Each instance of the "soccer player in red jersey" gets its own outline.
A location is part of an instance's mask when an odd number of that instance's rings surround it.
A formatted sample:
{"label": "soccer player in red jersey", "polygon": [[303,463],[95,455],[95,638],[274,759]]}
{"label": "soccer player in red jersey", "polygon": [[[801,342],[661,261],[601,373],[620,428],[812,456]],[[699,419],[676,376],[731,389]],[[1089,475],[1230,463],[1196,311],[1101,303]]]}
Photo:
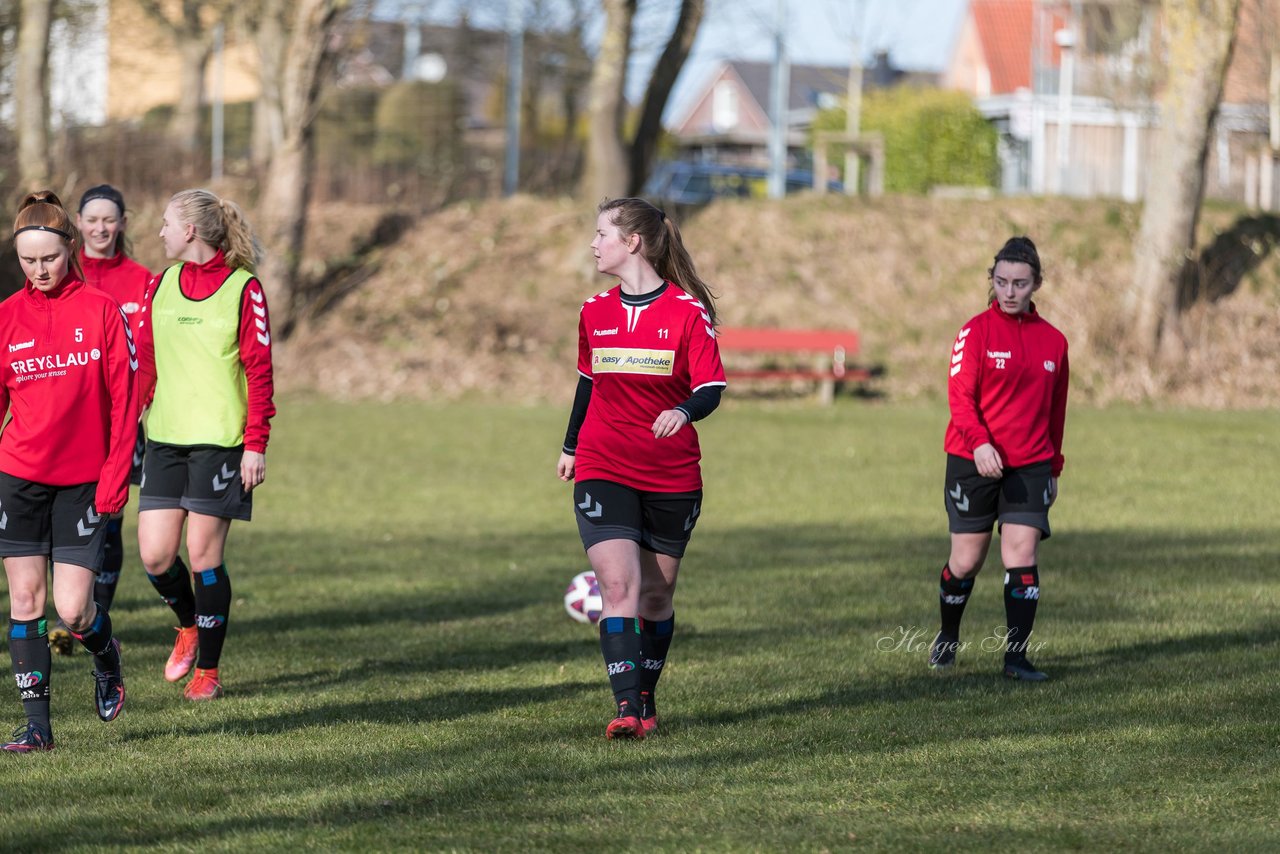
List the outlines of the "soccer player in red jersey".
{"label": "soccer player in red jersey", "polygon": [[[231,521],[252,519],[252,491],[265,480],[269,421],[274,415],[271,334],[264,291],[254,272],[262,252],[238,205],[206,190],[191,189],[174,194],[165,210],[160,235],[169,258],[179,261],[157,278],[148,293],[139,328],[139,396],[148,407],[146,425],[148,434],[140,496],[138,530],[141,559],[153,585],[178,618],[178,636],[165,668],[165,679],[175,683],[196,667],[183,695],[193,701],[213,700],[224,695],[219,669],[233,592],[224,558]],[[190,571],[178,556],[185,529]]]}
{"label": "soccer player in red jersey", "polygon": [[1064,461],[1062,450],[1069,378],[1068,351],[1066,337],[1039,315],[1031,298],[1042,285],[1041,261],[1034,243],[1028,237],[1013,237],[997,253],[989,273],[991,292],[989,309],[968,321],[956,336],[950,355],[949,403],[951,416],[944,443],[947,454],[945,497],[951,535],[950,557],[941,574],[940,590],[941,628],[931,646],[929,664],[937,672],[954,665],[962,614],[991,543],[993,525],[999,525],[1005,577],[1004,594],[1007,628],[1004,676],[1037,682],[1049,678],[1026,657],[1039,597],[1038,545],[1051,535],[1047,512],[1058,496],[1058,480]]}
{"label": "soccer player in red jersey", "polygon": [[[128,217],[123,196],[114,186],[104,184],[89,188],[81,197],[76,222],[84,238],[79,260],[87,283],[106,292],[115,299],[127,317],[135,337],[148,285],[152,277],[150,271],[129,256],[126,232]],[[95,599],[107,609],[111,609],[123,562],[123,517],[117,516],[108,521],[104,565],[95,582]],[[139,422],[133,457],[130,483],[140,484],[142,458],[145,445],[144,433]]]}
{"label": "soccer player in red jersey", "polygon": [[53,597],[58,615],[95,659],[96,707],[102,721],[113,721],[123,708],[125,693],[120,657],[107,608],[94,601],[94,577],[102,566],[107,516],[121,511],[128,497],[128,481],[137,421],[134,374],[138,364],[127,321],[113,298],[85,284],[77,263],[78,231],[55,194],[46,190],[25,197],[14,224],[14,245],[27,280],[23,289],[0,304],[0,340],[7,357],[0,371],[0,413],[11,416],[0,437],[0,547],[10,592],[9,646],[15,678],[28,721],[1,748],[15,753],[48,750],[54,746],[49,710],[51,658],[45,616],[49,561],[54,562]]}
{"label": "soccer player in red jersey", "polygon": [[726,382],[716,339],[713,294],[697,273],[676,226],[662,211],[641,199],[623,198],[600,205],[592,248],[598,272],[618,278],[620,284],[585,301],[579,317],[578,388],[556,473],[562,481],[575,480],[574,502],[580,535],[601,589],[600,645],[618,710],[606,729],[607,738],[643,738],[657,728],[655,691],[674,632],[673,597],[682,556],[703,507],[698,436],[691,423],[709,415],[718,405]]}

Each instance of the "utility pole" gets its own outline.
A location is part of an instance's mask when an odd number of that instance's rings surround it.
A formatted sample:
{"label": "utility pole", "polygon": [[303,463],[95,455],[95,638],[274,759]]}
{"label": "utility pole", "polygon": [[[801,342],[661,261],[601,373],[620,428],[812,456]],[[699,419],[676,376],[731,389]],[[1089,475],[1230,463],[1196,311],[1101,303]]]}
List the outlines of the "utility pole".
{"label": "utility pole", "polygon": [[220,22],[215,25],[213,40],[213,71],[211,117],[211,165],[212,181],[217,182],[222,179],[224,171],[224,94],[223,87],[224,65],[224,25]]}
{"label": "utility pole", "polygon": [[1066,194],[1068,190],[1070,161],[1070,145],[1072,125],[1072,115],[1075,37],[1069,24],[1055,33],[1055,41],[1060,49],[1061,61],[1060,65],[1057,140],[1057,194]]}
{"label": "utility pole", "polygon": [[518,191],[521,132],[521,97],[523,85],[523,0],[508,0],[507,10],[508,14],[508,75],[506,91],[505,115],[506,135],[503,195],[509,197]]}
{"label": "utility pole", "polygon": [[787,0],[777,0],[777,16],[774,49],[774,60],[771,76],[772,125],[769,141],[770,167],[768,182],[768,193],[771,198],[782,198],[786,191],[789,84],[789,64],[786,54]]}
{"label": "utility pole", "polygon": [[[860,0],[854,4],[854,15],[847,97],[846,132],[850,142],[855,142],[860,132],[860,118],[862,99],[863,77],[861,34],[861,24],[863,19],[864,3]],[[845,168],[844,189],[846,194],[855,195],[859,194],[860,175],[860,157],[855,148],[849,146],[845,154]],[[820,176],[822,181],[826,182],[826,176]]]}

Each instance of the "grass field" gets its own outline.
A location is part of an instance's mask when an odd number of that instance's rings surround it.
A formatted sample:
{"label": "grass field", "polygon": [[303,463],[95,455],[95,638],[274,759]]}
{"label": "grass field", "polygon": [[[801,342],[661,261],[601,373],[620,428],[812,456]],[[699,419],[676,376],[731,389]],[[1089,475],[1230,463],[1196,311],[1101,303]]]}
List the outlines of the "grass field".
{"label": "grass field", "polygon": [[[111,726],[95,719],[87,655],[54,660],[54,754],[0,757],[0,848],[17,851],[126,849],[503,850],[1273,850],[1280,846],[1280,755],[1276,712],[1280,535],[1273,489],[1280,478],[1276,413],[1072,411],[1054,537],[1043,546],[1038,664],[1055,678],[1040,686],[1001,680],[999,653],[979,643],[1003,623],[998,565],[988,565],[966,616],[966,650],[951,678],[931,678],[924,660],[937,617],[936,577],[947,550],[941,486],[943,410],[842,402],[827,410],[792,403],[729,403],[702,427],[708,497],[677,594],[678,634],[659,693],[662,734],[643,743],[608,743],[601,734],[612,709],[594,630],[569,621],[559,602],[564,584],[585,565],[570,512],[569,489],[552,476],[566,412],[550,408],[407,405],[355,407],[294,399],[281,407],[255,522],[233,528],[229,561],[236,601],[222,670],[229,694],[217,704],[189,705],[160,675],[173,624],[132,557],[112,615],[125,648],[128,710]],[[13,726],[22,718],[12,688],[5,702]]]}

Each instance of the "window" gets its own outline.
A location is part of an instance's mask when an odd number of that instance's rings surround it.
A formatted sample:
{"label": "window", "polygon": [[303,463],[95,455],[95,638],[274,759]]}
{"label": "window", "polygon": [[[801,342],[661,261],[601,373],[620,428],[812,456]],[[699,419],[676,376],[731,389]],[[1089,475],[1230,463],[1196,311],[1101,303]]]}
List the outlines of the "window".
{"label": "window", "polygon": [[738,124],[739,118],[739,101],[737,89],[733,82],[726,80],[721,80],[716,83],[713,90],[712,105],[712,126],[715,131],[721,132],[735,128]]}

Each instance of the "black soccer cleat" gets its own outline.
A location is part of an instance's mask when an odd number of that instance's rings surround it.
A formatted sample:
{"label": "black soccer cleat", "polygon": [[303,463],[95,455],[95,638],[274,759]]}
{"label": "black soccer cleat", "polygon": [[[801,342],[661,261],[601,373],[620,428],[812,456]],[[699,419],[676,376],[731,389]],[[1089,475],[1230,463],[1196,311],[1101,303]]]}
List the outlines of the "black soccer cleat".
{"label": "black soccer cleat", "polygon": [[0,746],[0,750],[21,753],[43,751],[50,751],[54,749],[52,733],[33,722],[29,721],[15,730],[8,742]]}
{"label": "black soccer cleat", "polygon": [[955,663],[956,652],[959,644],[958,638],[947,635],[940,631],[935,638],[931,645],[929,657],[929,668],[939,674],[947,672]]}
{"label": "black soccer cleat", "polygon": [[1012,661],[1006,661],[1004,665],[1003,674],[1006,678],[1025,681],[1039,682],[1047,680],[1049,676],[1035,667],[1026,657]]}
{"label": "black soccer cleat", "polygon": [[120,656],[120,645],[118,639],[112,638],[111,644],[115,651],[116,669],[107,671],[94,670],[95,688],[95,697],[98,715],[102,721],[109,722],[115,719],[123,709],[125,698],[125,687],[122,675],[122,666]]}

